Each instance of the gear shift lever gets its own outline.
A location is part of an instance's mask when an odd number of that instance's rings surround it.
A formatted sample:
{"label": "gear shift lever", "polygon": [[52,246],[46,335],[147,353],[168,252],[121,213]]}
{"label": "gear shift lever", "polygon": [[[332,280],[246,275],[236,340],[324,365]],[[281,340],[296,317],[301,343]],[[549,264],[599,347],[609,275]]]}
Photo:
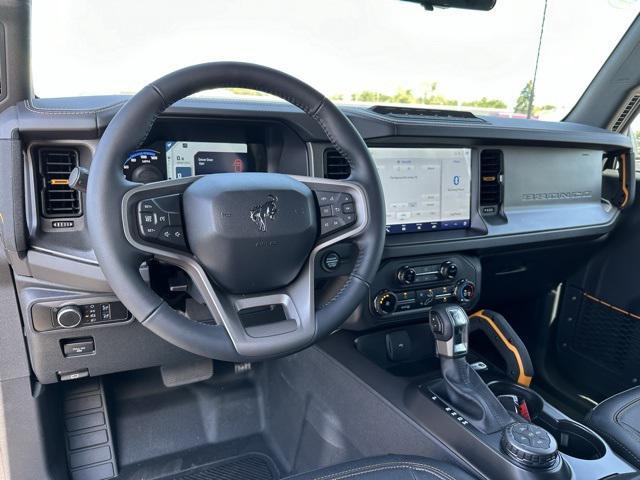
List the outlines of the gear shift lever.
{"label": "gear shift lever", "polygon": [[449,404],[465,416],[469,422],[481,431],[488,434],[499,431],[515,421],[502,405],[480,377],[470,366],[467,362],[469,318],[463,308],[454,304],[438,304],[433,307],[429,315],[429,325],[436,341],[436,351],[440,361],[445,393]]}
{"label": "gear shift lever", "polygon": [[435,307],[431,310],[429,320],[431,330],[436,340],[436,351],[438,356],[442,358],[462,358],[466,356],[468,349],[468,338],[469,320],[465,312],[460,306],[451,304],[451,305],[442,304]]}

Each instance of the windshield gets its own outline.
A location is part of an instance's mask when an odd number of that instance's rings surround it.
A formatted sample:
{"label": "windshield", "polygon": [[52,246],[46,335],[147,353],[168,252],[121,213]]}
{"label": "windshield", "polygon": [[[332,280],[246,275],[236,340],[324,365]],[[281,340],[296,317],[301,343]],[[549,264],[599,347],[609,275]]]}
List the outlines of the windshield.
{"label": "windshield", "polygon": [[[421,105],[470,110],[489,115],[526,116],[542,119],[560,119],[570,110],[638,13],[638,0],[548,0],[542,39],[540,43],[545,0],[499,0],[490,12],[450,9],[427,11],[418,4],[396,0],[235,0],[225,1],[203,0],[109,0],[103,1],[71,0],[33,0],[32,64],[35,93],[41,97],[136,93],[142,86],[169,72],[196,63],[225,60],[254,62],[276,68],[302,79],[335,101],[346,103]],[[204,93],[208,96],[262,96],[236,88]],[[539,63],[531,109],[529,105],[539,46]]]}

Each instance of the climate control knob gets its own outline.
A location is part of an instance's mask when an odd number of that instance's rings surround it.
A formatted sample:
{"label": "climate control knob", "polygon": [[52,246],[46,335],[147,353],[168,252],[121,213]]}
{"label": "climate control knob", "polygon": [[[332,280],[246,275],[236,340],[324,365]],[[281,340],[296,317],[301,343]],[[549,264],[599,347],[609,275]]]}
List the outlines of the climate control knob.
{"label": "climate control knob", "polygon": [[455,278],[458,272],[458,266],[454,263],[450,261],[444,261],[440,267],[439,272],[442,277],[446,279],[451,279]]}
{"label": "climate control knob", "polygon": [[474,283],[468,280],[464,279],[459,281],[456,285],[454,289],[454,293],[456,300],[460,303],[466,303],[470,301],[474,298],[476,290]]}
{"label": "climate control knob", "polygon": [[56,315],[56,321],[60,327],[65,328],[73,328],[77,326],[81,323],[82,317],[82,313],[79,307],[74,305],[69,305],[63,307],[59,309]]}
{"label": "climate control knob", "polygon": [[395,312],[396,307],[397,303],[397,297],[393,292],[389,291],[380,291],[374,299],[374,309],[378,315],[388,315]]}
{"label": "climate control knob", "polygon": [[397,272],[397,279],[401,284],[405,285],[409,285],[415,282],[416,278],[416,271],[412,268],[408,266],[405,266],[400,268]]}

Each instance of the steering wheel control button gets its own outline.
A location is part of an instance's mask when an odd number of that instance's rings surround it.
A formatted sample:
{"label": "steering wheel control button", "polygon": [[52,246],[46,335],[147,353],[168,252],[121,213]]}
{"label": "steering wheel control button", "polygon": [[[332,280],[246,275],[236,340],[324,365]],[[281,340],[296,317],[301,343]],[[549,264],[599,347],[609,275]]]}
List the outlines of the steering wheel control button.
{"label": "steering wheel control button", "polygon": [[323,218],[328,217],[332,217],[333,215],[333,210],[331,205],[325,205],[327,206],[323,206],[320,208],[321,212],[321,217]]}
{"label": "steering wheel control button", "polygon": [[144,239],[179,249],[186,249],[186,245],[181,212],[180,214],[181,194],[173,194],[144,200],[138,203],[138,222],[141,235]]}
{"label": "steering wheel control button", "polygon": [[519,422],[510,425],[506,427],[503,433],[501,444],[503,449],[507,455],[519,464],[529,468],[550,468],[555,464],[558,457],[558,450],[557,443],[554,437],[541,427],[529,423]]}
{"label": "steering wheel control button", "polygon": [[171,246],[182,248],[186,247],[184,236],[184,232],[182,228],[177,226],[170,226],[162,229],[157,239],[159,243],[162,243]]}
{"label": "steering wheel control button", "polygon": [[320,208],[321,226],[320,230],[321,236],[326,236],[334,233],[355,223],[357,219],[353,198],[350,194],[334,192],[329,192],[317,191],[315,194]]}
{"label": "steering wheel control button", "polygon": [[324,269],[328,271],[333,271],[339,266],[341,258],[336,252],[328,252],[323,258],[322,264]]}
{"label": "steering wheel control button", "polygon": [[83,316],[81,311],[79,307],[75,305],[63,306],[65,307],[60,308],[56,314],[56,321],[59,326],[63,328],[72,328],[77,327],[81,323]]}

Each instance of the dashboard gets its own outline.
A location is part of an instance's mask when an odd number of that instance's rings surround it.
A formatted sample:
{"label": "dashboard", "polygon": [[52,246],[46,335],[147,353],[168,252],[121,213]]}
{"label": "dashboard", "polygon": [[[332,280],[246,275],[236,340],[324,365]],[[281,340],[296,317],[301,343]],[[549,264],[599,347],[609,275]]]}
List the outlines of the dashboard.
{"label": "dashboard", "polygon": [[[471,116],[446,120],[421,114],[382,113],[363,107],[341,107],[367,143],[381,180],[385,198],[387,236],[382,262],[366,297],[344,327],[358,331],[422,318],[432,303],[456,301],[469,309],[495,301],[543,294],[583,261],[585,253],[613,231],[622,210],[632,201],[633,170],[623,161],[631,146],[628,137],[581,125]],[[102,132],[127,98],[89,97],[75,100],[71,108],[65,99],[38,99],[1,114],[0,123],[13,139],[0,145],[20,179],[11,182],[11,208],[3,208],[2,239],[13,266],[34,373],[43,384],[58,381],[61,374],[83,369],[92,375],[185,360],[186,353],[163,342],[132,319],[113,295],[93,252],[85,223],[84,194],[68,189],[67,176],[74,166],[89,168]],[[314,121],[294,107],[283,103],[189,99],[176,103],[158,118],[143,146],[123,158],[122,175],[133,182],[146,183],[191,176],[222,173],[267,172],[322,177],[334,180],[349,178],[349,163],[338,153]],[[327,301],[359,259],[352,243],[339,243],[316,256],[316,302]],[[184,274],[152,261],[141,269],[143,274],[170,303],[196,319],[203,314],[188,293]],[[68,357],[62,346],[90,337],[96,350],[89,356]],[[616,164],[612,175],[603,174],[603,165]],[[25,211],[23,219],[12,215],[13,211]]]}

